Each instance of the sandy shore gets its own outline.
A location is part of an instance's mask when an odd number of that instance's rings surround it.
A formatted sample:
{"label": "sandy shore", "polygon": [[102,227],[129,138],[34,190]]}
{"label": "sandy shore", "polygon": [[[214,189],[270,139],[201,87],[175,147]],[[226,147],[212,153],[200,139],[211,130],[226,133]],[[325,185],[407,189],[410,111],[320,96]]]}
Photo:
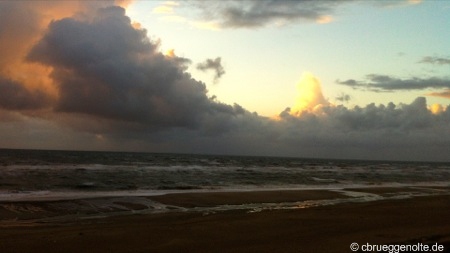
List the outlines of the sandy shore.
{"label": "sandy shore", "polygon": [[[118,216],[100,219],[40,225],[36,226],[4,227],[0,228],[0,252],[163,252],[352,252],[349,245],[354,242],[361,245],[366,243],[377,244],[395,243],[405,245],[419,242],[430,244],[438,243],[444,245],[446,252],[450,251],[450,195],[442,195],[396,200],[385,200],[362,203],[349,203],[301,209],[283,210],[270,210],[252,213],[242,210],[225,211],[207,214],[200,212],[175,212]],[[270,201],[274,202],[295,201],[344,197],[335,192],[323,191],[275,191],[268,192],[171,194],[152,198],[158,202],[188,207]],[[371,190],[375,192],[383,190]]]}
{"label": "sandy shore", "polygon": [[336,192],[325,190],[286,190],[282,191],[259,191],[237,192],[217,192],[184,194],[184,193],[160,195],[161,196],[153,196],[149,198],[165,204],[184,207],[208,207],[220,205],[237,205],[245,203],[270,203],[291,202],[295,202],[311,200],[320,200],[340,198],[348,198],[346,196]]}

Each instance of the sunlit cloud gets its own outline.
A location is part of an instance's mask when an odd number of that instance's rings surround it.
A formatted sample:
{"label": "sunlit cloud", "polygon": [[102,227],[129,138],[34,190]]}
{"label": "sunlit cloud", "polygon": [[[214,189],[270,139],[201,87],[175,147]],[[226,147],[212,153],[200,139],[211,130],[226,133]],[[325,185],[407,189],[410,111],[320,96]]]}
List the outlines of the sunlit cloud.
{"label": "sunlit cloud", "polygon": [[168,50],[163,54],[166,55],[166,56],[171,58],[175,57],[175,50],[174,49],[170,49]]}
{"label": "sunlit cloud", "polygon": [[172,14],[174,13],[173,8],[174,7],[168,6],[162,5],[164,6],[159,6],[154,8],[152,11],[153,13],[162,14]]}
{"label": "sunlit cloud", "polygon": [[408,6],[417,5],[423,3],[423,0],[397,0],[395,1],[372,1],[373,4],[376,5],[383,7],[390,8],[396,8]]}
{"label": "sunlit cloud", "polygon": [[159,20],[167,22],[182,23],[187,23],[188,20],[185,18],[181,16],[175,15],[166,15],[168,16],[163,16],[158,18]]}
{"label": "sunlit cloud", "polygon": [[315,21],[319,24],[325,24],[333,22],[333,17],[329,15],[323,15],[325,16],[321,16]]}
{"label": "sunlit cloud", "polygon": [[153,8],[152,12],[158,14],[173,14],[175,13],[174,8],[177,6],[179,6],[179,3],[177,2],[171,1],[167,1],[169,2],[165,2],[158,6],[154,8]]}
{"label": "sunlit cloud", "polygon": [[434,104],[430,106],[429,110],[434,114],[439,114],[445,111],[445,108],[440,104]]}
{"label": "sunlit cloud", "polygon": [[446,98],[450,99],[450,89],[440,92],[435,92],[429,93],[426,95],[430,96],[439,97]]}
{"label": "sunlit cloud", "polygon": [[221,29],[219,24],[215,22],[212,21],[210,22],[192,21],[188,23],[195,28],[205,30],[217,31]]}
{"label": "sunlit cloud", "polygon": [[413,4],[419,4],[423,2],[422,0],[408,0],[408,3]]}
{"label": "sunlit cloud", "polygon": [[321,85],[319,79],[309,72],[302,73],[301,79],[296,87],[298,96],[297,97],[294,105],[291,110],[291,114],[296,115],[301,115],[305,111],[309,112],[313,112],[322,106],[330,104],[324,97],[322,93]]}
{"label": "sunlit cloud", "polygon": [[142,29],[142,24],[138,22],[134,21],[132,23],[132,27],[139,30]]}
{"label": "sunlit cloud", "polygon": [[[25,60],[30,49],[45,33],[48,25],[51,21],[60,19],[64,17],[76,15],[81,12],[88,12],[99,7],[112,4],[115,1],[88,2],[70,1],[53,1],[49,2],[41,1],[9,1],[1,3],[0,14],[0,50],[1,54],[0,61],[0,76],[4,80],[1,87],[12,87],[8,84],[14,83],[16,87],[7,94],[3,91],[3,95],[10,97],[10,99],[20,99],[16,96],[27,94],[36,94],[28,105],[33,104],[39,107],[46,105],[47,107],[49,101],[42,100],[44,97],[47,100],[55,100],[58,96],[57,87],[50,75],[53,70],[52,66],[46,66],[30,62]],[[27,108],[22,101],[20,108]],[[121,4],[125,5],[130,1],[121,1]],[[17,102],[9,105],[12,106],[18,106]],[[82,18],[81,14],[76,18]],[[15,89],[15,93],[10,93]]]}
{"label": "sunlit cloud", "polygon": [[154,8],[153,8],[152,12],[156,14],[159,14],[158,20],[160,20],[164,22],[183,23],[187,23],[188,19],[187,18],[177,14],[175,10],[180,4],[179,2],[169,1],[167,1],[158,6]]}
{"label": "sunlit cloud", "polygon": [[114,5],[120,6],[124,8],[128,7],[134,0],[114,0]]}

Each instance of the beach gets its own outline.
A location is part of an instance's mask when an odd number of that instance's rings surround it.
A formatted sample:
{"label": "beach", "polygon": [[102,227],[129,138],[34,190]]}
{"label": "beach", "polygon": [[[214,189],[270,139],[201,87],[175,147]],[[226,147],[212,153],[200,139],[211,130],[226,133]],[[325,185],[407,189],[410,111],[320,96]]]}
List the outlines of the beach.
{"label": "beach", "polygon": [[[346,201],[336,204],[279,209],[274,208],[262,209],[232,209],[215,211],[206,207],[266,202],[281,203],[285,202],[352,198],[336,191],[316,190],[240,192],[180,193],[147,197],[155,201],[189,209],[152,213],[138,212],[121,215],[48,222],[15,223],[4,223],[0,231],[0,244],[1,252],[352,252],[349,245],[355,242],[361,246],[365,244],[396,244],[403,245],[419,243],[430,245],[439,244],[448,252],[450,248],[450,199],[447,188],[427,188],[422,191],[433,191],[445,193],[405,198],[387,198],[371,201]],[[352,189],[352,192],[362,192],[384,196],[390,196],[406,190],[401,188],[370,188],[366,189]],[[138,211],[141,207],[137,205],[128,205]],[[6,216],[8,211],[2,210],[1,215]],[[207,208],[195,211],[197,207]]]}

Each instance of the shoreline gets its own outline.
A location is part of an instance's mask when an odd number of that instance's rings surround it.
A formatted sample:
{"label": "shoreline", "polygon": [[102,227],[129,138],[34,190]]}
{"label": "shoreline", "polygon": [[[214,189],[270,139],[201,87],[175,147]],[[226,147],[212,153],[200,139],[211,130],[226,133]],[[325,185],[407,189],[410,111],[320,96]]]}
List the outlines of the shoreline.
{"label": "shoreline", "polygon": [[246,187],[238,188],[213,188],[171,189],[157,190],[159,189],[144,190],[140,189],[136,190],[108,191],[90,190],[68,191],[53,191],[49,190],[29,191],[0,191],[0,203],[11,202],[38,202],[59,201],[85,199],[117,197],[147,197],[174,194],[193,194],[232,192],[244,193],[251,192],[266,192],[289,191],[321,191],[358,190],[364,192],[373,189],[386,189],[390,190],[395,189],[418,188],[441,189],[450,189],[450,182],[444,182],[400,184],[394,184],[390,183],[384,184],[364,184],[340,185],[342,184],[309,185],[286,187],[260,187],[250,188]]}
{"label": "shoreline", "polygon": [[[450,195],[435,195],[414,197],[406,199],[388,199],[366,202],[352,202],[299,209],[265,210],[258,212],[247,212],[243,210],[232,210],[208,213],[196,212],[173,212],[116,216],[90,220],[82,219],[70,222],[50,223],[40,226],[3,227],[0,231],[0,247],[3,252],[187,252],[351,252],[349,246],[353,242],[359,243],[384,244],[388,243],[405,244],[423,243],[428,244],[438,243],[444,246],[447,253],[450,249]],[[230,198],[240,197],[234,193],[226,196],[216,195],[203,196],[190,194],[189,205],[196,201],[197,206],[212,204],[210,201],[220,202]],[[312,196],[304,196],[305,192],[280,193],[281,199],[297,195],[307,199],[314,197],[319,199],[328,197],[325,192]],[[254,196],[240,193],[241,200],[261,198],[265,193],[268,198],[277,198],[264,191]],[[184,200],[175,195],[162,200],[173,203]]]}
{"label": "shoreline", "polygon": [[47,224],[76,222],[80,220],[85,220],[137,214],[149,215],[161,213],[187,212],[209,214],[230,211],[259,212],[269,210],[282,210],[299,209],[357,203],[364,203],[429,196],[450,196],[450,187],[438,187],[412,186],[408,187],[367,187],[361,188],[289,190],[226,191],[190,192],[178,192],[162,194],[144,195],[135,195],[96,197],[67,199],[24,201],[0,201],[0,227],[29,226]]}

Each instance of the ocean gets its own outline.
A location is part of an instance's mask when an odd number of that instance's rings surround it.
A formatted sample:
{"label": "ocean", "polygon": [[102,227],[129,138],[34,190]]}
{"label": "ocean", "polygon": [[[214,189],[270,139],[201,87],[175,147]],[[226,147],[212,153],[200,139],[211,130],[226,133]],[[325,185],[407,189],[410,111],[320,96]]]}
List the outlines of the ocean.
{"label": "ocean", "polygon": [[[354,197],[359,194],[348,190],[354,188],[389,187],[432,188],[441,187],[446,190],[450,185],[450,163],[343,160],[333,160],[275,157],[258,157],[182,154],[114,152],[24,150],[0,149],[0,207],[11,213],[37,209],[73,209],[73,214],[96,206],[96,210],[137,211],[131,205],[138,205],[146,207],[144,211],[165,211],[177,209],[151,200],[146,197],[171,193],[225,192],[322,189],[343,192]],[[280,208],[304,207],[310,205],[338,203],[334,199],[329,201],[276,204]],[[275,208],[269,202],[255,206],[222,206],[215,209],[246,208],[254,210],[265,208]],[[372,194],[360,195],[358,200],[378,199]],[[402,195],[398,193],[391,198],[414,194],[413,190]],[[415,194],[434,194],[434,191],[419,191]],[[3,220],[15,219],[7,215]],[[85,200],[76,204],[74,200]],[[41,202],[31,207],[29,204]],[[43,202],[51,204],[43,207]],[[124,206],[116,203],[129,203]],[[56,207],[54,201],[59,201]]]}

